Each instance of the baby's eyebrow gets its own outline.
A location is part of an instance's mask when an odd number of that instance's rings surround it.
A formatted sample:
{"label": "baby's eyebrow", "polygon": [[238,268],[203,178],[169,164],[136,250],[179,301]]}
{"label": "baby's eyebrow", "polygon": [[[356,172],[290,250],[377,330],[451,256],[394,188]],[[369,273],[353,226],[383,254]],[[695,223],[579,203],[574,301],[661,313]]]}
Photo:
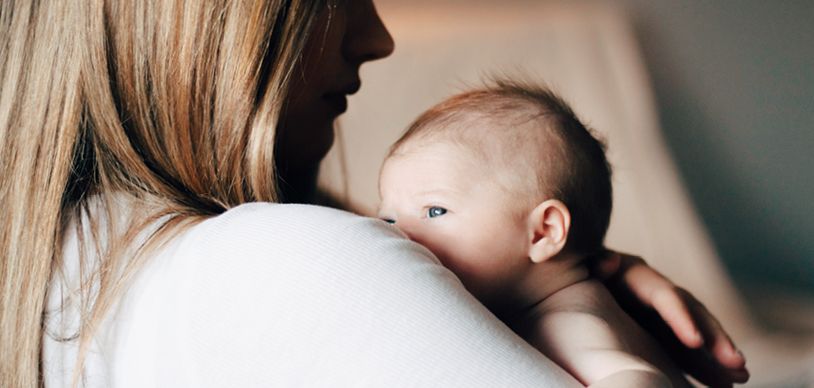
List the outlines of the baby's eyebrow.
{"label": "baby's eyebrow", "polygon": [[432,189],[430,190],[420,191],[415,195],[423,197],[442,195],[455,195],[459,196],[463,194],[457,190],[451,189]]}

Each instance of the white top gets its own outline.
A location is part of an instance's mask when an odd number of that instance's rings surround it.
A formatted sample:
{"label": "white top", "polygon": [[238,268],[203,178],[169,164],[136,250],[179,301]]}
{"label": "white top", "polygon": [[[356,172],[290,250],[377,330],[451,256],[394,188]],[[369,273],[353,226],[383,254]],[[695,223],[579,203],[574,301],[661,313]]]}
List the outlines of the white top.
{"label": "white top", "polygon": [[[125,387],[382,386],[484,386],[577,386],[577,382],[513,333],[465,291],[461,283],[424,248],[405,239],[396,229],[381,221],[317,206],[256,203],[239,206],[183,232],[151,255],[94,338],[84,374],[85,386]],[[77,308],[68,302],[59,313],[60,296],[77,281],[78,248],[76,234],[67,232],[64,257],[67,282],[53,281],[50,297],[51,314],[46,316],[48,332],[70,335],[77,322]],[[58,341],[46,334],[43,369],[47,387],[68,386],[76,355],[77,341]]]}

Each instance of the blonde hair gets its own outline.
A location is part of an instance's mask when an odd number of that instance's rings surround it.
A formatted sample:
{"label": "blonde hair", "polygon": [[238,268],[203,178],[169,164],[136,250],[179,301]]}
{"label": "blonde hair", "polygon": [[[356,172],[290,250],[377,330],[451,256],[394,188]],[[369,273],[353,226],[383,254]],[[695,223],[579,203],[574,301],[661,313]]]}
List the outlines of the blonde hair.
{"label": "blonde hair", "polygon": [[0,3],[0,212],[4,218],[0,228],[0,387],[28,387],[42,385],[41,358],[44,307],[49,282],[60,270],[62,236],[70,219],[87,210],[91,196],[109,204],[112,193],[123,193],[154,210],[117,237],[121,242],[108,248],[89,269],[99,286],[92,297],[88,283],[82,285],[82,295],[87,301],[78,338],[84,350],[96,325],[140,264],[122,254],[124,242],[142,227],[161,218],[166,222],[152,240],[192,220],[217,214],[233,206],[250,201],[276,201],[277,195],[273,153],[276,127],[293,69],[304,48],[312,24],[326,0],[231,1],[227,0],[53,1],[11,0]]}

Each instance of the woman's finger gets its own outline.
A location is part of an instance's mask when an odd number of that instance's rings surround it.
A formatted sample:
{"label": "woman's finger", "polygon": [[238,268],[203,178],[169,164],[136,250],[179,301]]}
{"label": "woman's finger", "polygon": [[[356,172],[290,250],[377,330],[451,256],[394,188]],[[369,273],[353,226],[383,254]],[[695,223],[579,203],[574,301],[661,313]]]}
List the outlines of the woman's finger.
{"label": "woman's finger", "polygon": [[695,349],[701,347],[704,343],[704,339],[699,329],[696,325],[693,319],[693,315],[681,295],[678,289],[674,287],[664,287],[654,290],[651,302],[653,307],[685,346]]}
{"label": "woman's finger", "polygon": [[[730,386],[732,382],[745,382],[750,376],[745,367],[745,359],[738,351],[720,324],[710,312],[686,290],[676,286],[672,282],[650,267],[640,257],[608,252],[594,263],[594,271],[605,279],[612,278],[617,279],[611,282],[619,285],[631,295],[641,308],[650,309],[657,314],[666,332],[659,335],[659,340],[666,345],[670,343],[671,353],[686,371],[703,383],[712,386]],[[654,328],[660,324],[650,322]]]}
{"label": "woman's finger", "polygon": [[687,292],[682,290],[685,297],[693,306],[693,314],[698,322],[702,325],[702,331],[706,341],[709,343],[709,350],[713,358],[724,367],[733,372],[741,371],[745,371],[745,359],[741,352],[737,349],[730,337],[729,337],[715,317],[709,312],[703,304],[699,302],[691,295]]}
{"label": "woman's finger", "polygon": [[613,251],[605,250],[590,260],[592,274],[600,279],[609,279],[618,273],[622,264],[622,255]]}
{"label": "woman's finger", "polygon": [[[670,331],[673,336],[674,340],[662,343],[668,346],[675,361],[689,374],[706,386],[719,387],[731,387],[734,382],[742,383],[749,379],[749,375],[745,368],[731,368],[722,357],[726,355],[727,349],[731,344],[717,321],[699,304],[691,296],[678,287],[675,291],[661,293],[654,296],[653,300],[656,311],[664,321],[665,329]],[[676,324],[667,311],[675,310],[680,304],[685,310],[685,314],[696,318],[692,321],[694,326],[701,332],[697,335],[704,340],[698,340],[698,346],[688,346],[687,342],[693,343],[693,339],[681,338],[680,333],[689,331],[675,327],[681,324]],[[658,309],[664,309],[660,314]]]}
{"label": "woman's finger", "polygon": [[732,382],[743,383],[749,379],[749,373],[745,367],[745,360],[715,317],[708,311],[706,307],[685,290],[681,288],[675,288],[675,295],[683,301],[698,328],[703,339],[704,346],[689,352],[691,358],[685,359],[684,365],[693,376],[703,383],[712,386],[718,386],[723,385],[730,386]]}
{"label": "woman's finger", "polygon": [[685,300],[688,294],[676,286],[671,282],[641,262],[636,262],[642,264],[629,268],[625,277],[625,281],[645,306],[655,309],[665,322],[684,345],[693,349],[701,347],[705,340],[696,322],[695,316]]}

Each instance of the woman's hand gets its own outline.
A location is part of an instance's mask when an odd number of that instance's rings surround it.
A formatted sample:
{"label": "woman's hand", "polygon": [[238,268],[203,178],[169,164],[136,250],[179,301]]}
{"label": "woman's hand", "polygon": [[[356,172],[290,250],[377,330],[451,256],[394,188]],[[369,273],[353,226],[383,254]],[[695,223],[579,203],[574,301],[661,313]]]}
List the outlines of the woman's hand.
{"label": "woman's hand", "polygon": [[657,339],[682,369],[702,383],[711,386],[730,386],[734,383],[742,383],[748,380],[749,374],[745,366],[745,360],[714,316],[693,296],[650,267],[639,257],[606,250],[591,261],[593,274],[603,281],[626,312]]}

